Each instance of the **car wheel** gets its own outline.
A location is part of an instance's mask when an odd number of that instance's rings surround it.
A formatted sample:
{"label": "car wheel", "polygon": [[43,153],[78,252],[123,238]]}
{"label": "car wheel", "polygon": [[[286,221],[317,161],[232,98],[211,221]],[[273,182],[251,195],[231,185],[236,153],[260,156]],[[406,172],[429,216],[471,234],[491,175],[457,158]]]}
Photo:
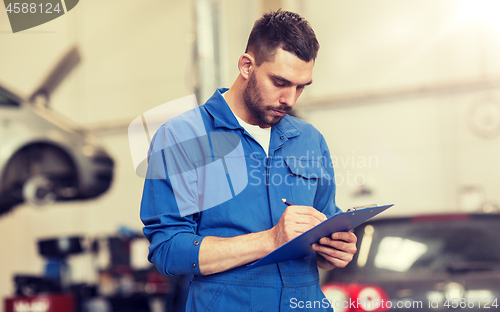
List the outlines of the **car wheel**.
{"label": "car wheel", "polygon": [[42,206],[50,204],[54,202],[56,198],[56,195],[54,189],[54,183],[44,175],[36,175],[31,177],[26,180],[23,186],[22,192],[24,200],[28,203],[33,205]]}
{"label": "car wheel", "polygon": [[45,144],[35,144],[23,148],[14,155],[10,159],[6,166],[5,171],[2,177],[2,190],[0,190],[0,213],[5,212],[11,209],[16,205],[25,201],[33,205],[46,205],[60,199],[65,199],[76,198],[78,195],[78,180],[74,164],[67,153],[60,149],[54,146]]}

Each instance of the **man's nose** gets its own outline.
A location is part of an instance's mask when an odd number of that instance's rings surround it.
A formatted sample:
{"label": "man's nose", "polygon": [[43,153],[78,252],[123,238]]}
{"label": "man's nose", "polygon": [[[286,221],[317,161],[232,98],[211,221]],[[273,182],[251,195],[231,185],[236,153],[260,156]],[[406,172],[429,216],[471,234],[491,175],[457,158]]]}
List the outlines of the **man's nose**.
{"label": "man's nose", "polygon": [[296,99],[296,95],[297,91],[295,86],[290,86],[286,88],[285,88],[282,93],[280,99],[280,103],[288,106],[292,108],[295,103]]}

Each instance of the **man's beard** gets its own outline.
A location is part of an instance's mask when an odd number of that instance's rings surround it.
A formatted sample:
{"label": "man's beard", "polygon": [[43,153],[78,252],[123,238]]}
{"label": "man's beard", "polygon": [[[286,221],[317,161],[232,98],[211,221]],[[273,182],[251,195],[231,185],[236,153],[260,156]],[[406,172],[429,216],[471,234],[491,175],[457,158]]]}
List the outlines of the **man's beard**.
{"label": "man's beard", "polygon": [[258,123],[272,126],[280,122],[283,117],[274,115],[272,111],[273,109],[286,112],[288,113],[291,109],[288,105],[281,105],[275,108],[270,105],[266,106],[262,98],[261,93],[257,85],[257,80],[254,73],[252,73],[243,94],[243,97],[246,105],[250,111],[259,122]]}

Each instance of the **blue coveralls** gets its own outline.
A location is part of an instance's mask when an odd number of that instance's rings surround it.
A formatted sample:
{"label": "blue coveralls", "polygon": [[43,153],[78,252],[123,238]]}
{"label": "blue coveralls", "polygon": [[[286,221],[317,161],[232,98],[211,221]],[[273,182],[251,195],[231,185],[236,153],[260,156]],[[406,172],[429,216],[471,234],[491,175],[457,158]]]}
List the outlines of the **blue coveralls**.
{"label": "blue coveralls", "polygon": [[[277,224],[286,207],[280,199],[285,198],[298,205],[312,206],[330,217],[341,210],[335,205],[335,188],[333,168],[327,145],[321,133],[308,123],[287,115],[276,125],[272,127],[268,158],[261,146],[239,124],[222,96],[227,89],[218,89],[204,105],[173,118],[160,127],[153,140],[152,146],[161,142],[179,143],[191,134],[200,136],[204,133],[233,133],[240,143],[246,174],[235,175],[229,156],[224,166],[229,185],[231,200],[212,200],[212,204],[200,209],[201,202],[219,194],[211,178],[215,174],[197,174],[197,169],[180,173],[183,178],[173,181],[169,176],[169,165],[161,167],[164,177],[146,179],[141,206],[141,219],[144,224],[144,233],[150,242],[149,260],[156,265],[160,272],[167,275],[182,274],[193,274],[186,311],[308,311],[297,306],[297,302],[315,304],[311,311],[332,311],[331,307],[325,305],[326,300],[320,288],[316,258],[313,252],[303,259],[287,261],[247,270],[245,266],[206,276],[200,274],[198,258],[200,244],[205,236],[229,237],[267,230]],[[212,161],[215,153],[212,140],[210,150]],[[181,147],[189,159],[193,153]],[[164,153],[161,159],[175,163]]]}

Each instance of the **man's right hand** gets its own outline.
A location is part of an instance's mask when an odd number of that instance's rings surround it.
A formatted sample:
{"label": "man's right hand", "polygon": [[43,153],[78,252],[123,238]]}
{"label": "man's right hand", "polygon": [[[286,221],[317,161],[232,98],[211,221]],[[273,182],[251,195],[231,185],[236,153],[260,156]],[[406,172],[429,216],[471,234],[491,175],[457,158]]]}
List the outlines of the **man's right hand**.
{"label": "man's right hand", "polygon": [[293,206],[288,206],[277,224],[271,229],[270,234],[274,241],[275,248],[277,248],[289,241],[319,224],[328,219],[325,215],[314,208],[309,206],[303,206],[291,205]]}
{"label": "man's right hand", "polygon": [[325,215],[312,207],[306,206],[298,206],[292,205],[287,208],[276,225],[272,228],[264,231],[226,238],[220,237],[208,236],[203,239],[200,247],[199,260],[200,272],[204,275],[212,274],[228,270],[257,260],[265,256],[285,243],[303,233],[327,219]]}

